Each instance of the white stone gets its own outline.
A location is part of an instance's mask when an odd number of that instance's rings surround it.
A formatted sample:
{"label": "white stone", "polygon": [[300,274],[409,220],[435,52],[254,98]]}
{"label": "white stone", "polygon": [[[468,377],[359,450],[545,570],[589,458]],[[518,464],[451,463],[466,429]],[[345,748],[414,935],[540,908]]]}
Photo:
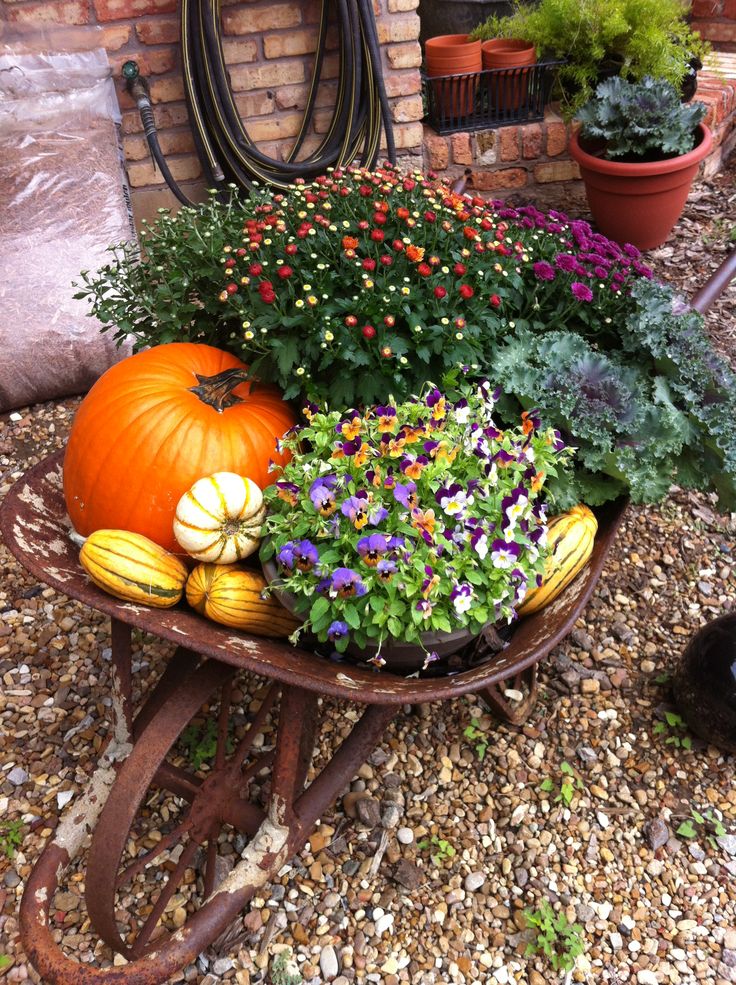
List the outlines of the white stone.
{"label": "white stone", "polygon": [[400,827],[397,832],[397,838],[400,843],[406,845],[412,844],[414,840],[414,834],[411,828],[405,827]]}
{"label": "white stone", "polygon": [[501,966],[500,968],[494,970],[493,976],[498,985],[507,985],[510,979],[509,969],[505,966]]}
{"label": "white stone", "polygon": [[319,961],[320,967],[322,974],[326,980],[331,980],[338,976],[339,968],[337,956],[335,949],[331,944],[321,950]]}
{"label": "white stone", "polygon": [[646,969],[638,970],[637,977],[638,985],[660,985],[659,981],[656,975],[653,971]]}
{"label": "white stone", "polygon": [[394,915],[389,913],[383,913],[380,918],[375,921],[375,930],[376,936],[380,936],[392,927],[394,922]]}

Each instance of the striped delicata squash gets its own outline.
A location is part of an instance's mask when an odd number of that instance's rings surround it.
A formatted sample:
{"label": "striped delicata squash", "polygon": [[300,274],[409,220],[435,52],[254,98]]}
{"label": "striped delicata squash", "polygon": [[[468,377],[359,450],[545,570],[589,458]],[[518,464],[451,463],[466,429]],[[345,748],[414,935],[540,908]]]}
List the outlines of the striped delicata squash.
{"label": "striped delicata squash", "polygon": [[277,600],[261,595],[267,584],[265,579],[260,573],[232,565],[201,563],[190,573],[186,586],[186,596],[189,603],[196,611],[213,621],[257,635],[278,638],[289,636],[301,624]]}
{"label": "striped delicata squash", "polygon": [[173,606],[181,599],[187,577],[187,569],[180,560],[146,537],[130,531],[110,529],[100,529],[89,535],[80,550],[80,562],[92,581],[107,593],[123,600],[143,603],[157,607],[166,608]]}
{"label": "striped delicata squash", "polygon": [[595,516],[585,504],[578,504],[567,512],[554,517],[548,522],[548,542],[550,549],[546,562],[542,585],[532,590],[517,610],[520,616],[529,615],[550,604],[570,584],[583,568],[591,556],[598,525]]}

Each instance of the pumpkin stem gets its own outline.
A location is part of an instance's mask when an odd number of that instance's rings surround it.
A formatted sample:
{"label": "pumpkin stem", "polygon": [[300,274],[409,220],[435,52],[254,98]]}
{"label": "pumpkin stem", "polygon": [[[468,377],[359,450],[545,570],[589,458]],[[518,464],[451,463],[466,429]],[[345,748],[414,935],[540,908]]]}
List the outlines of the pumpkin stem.
{"label": "pumpkin stem", "polygon": [[226,408],[243,401],[240,397],[234,395],[231,391],[241,383],[247,381],[248,375],[246,371],[237,368],[233,368],[212,376],[206,376],[195,374],[198,382],[197,386],[189,388],[189,392],[193,393],[203,402],[214,408],[219,414]]}

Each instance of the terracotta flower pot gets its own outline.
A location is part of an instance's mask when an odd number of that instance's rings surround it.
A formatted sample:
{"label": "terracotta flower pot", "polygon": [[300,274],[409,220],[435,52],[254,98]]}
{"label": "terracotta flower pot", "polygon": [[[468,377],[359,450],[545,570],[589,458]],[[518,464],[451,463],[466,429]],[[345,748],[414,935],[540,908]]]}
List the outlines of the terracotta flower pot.
{"label": "terracotta flower pot", "polygon": [[[481,47],[483,70],[497,70],[496,74],[487,78],[490,91],[489,96],[492,105],[501,110],[515,111],[526,101],[528,92],[528,69],[522,68],[536,63],[536,52],[533,44],[519,39],[507,39],[499,38],[484,42]],[[508,73],[497,71],[507,69]]]}
{"label": "terracotta flower pot", "polygon": [[589,206],[598,227],[603,234],[620,243],[628,242],[641,249],[652,249],[665,241],[681,214],[700,163],[708,154],[712,145],[712,136],[708,127],[702,123],[697,127],[696,147],[687,154],[661,161],[634,163],[607,160],[582,148],[577,132],[571,137],[570,154],[580,167]]}
{"label": "terracotta flower pot", "polygon": [[[460,628],[451,632],[427,633],[421,635],[423,646],[404,642],[390,637],[382,644],[380,652],[387,671],[400,674],[409,674],[421,669],[425,662],[427,651],[437,653],[439,658],[447,657],[457,652],[478,637],[468,629]],[[274,595],[289,612],[297,618],[303,618],[297,610],[297,597],[282,588],[277,565],[272,559],[262,564],[264,575],[269,584]],[[363,663],[369,661],[377,655],[379,649],[377,643],[369,643],[362,649],[354,643],[350,641],[345,654],[355,662]]]}
{"label": "terracotta flower pot", "polygon": [[468,42],[468,35],[445,35],[428,39],[425,45],[425,64],[428,77],[468,75],[467,79],[442,79],[432,84],[435,102],[440,116],[447,119],[467,116],[474,111],[479,80],[477,74],[482,70],[481,41]]}

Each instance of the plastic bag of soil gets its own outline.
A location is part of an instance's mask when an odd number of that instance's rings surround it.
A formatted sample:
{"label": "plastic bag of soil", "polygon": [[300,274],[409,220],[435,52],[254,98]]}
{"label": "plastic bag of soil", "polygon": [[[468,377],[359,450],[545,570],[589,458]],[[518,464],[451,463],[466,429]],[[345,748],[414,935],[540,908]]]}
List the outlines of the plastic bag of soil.
{"label": "plastic bag of soil", "polygon": [[0,412],[38,401],[85,392],[110,365],[131,351],[125,347],[117,348],[109,336],[101,335],[99,323],[87,315],[87,303],[73,298],[81,269],[99,269],[109,258],[104,254],[109,245],[136,238],[119,136],[120,113],[105,51],[37,53],[0,46]]}

